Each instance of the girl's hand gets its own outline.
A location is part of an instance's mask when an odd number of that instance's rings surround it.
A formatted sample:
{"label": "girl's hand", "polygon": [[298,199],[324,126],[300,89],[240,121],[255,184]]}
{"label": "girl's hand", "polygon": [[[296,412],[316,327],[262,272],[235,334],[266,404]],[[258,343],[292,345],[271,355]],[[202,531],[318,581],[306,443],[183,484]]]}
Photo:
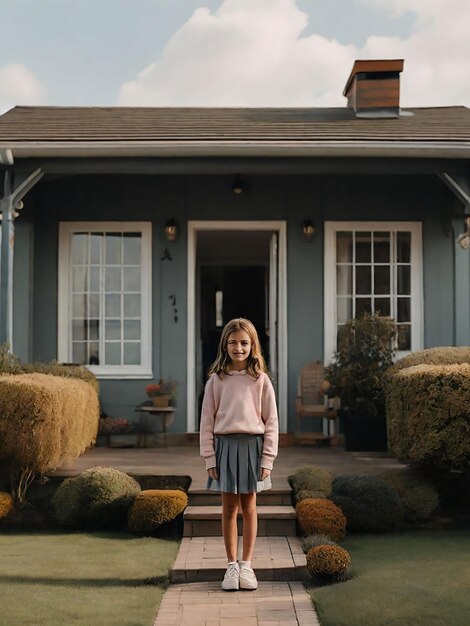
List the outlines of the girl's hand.
{"label": "girl's hand", "polygon": [[210,468],[207,470],[210,477],[215,480],[218,480],[218,473],[215,467],[214,468]]}
{"label": "girl's hand", "polygon": [[261,481],[265,479],[271,475],[271,470],[270,470],[266,468],[261,468]]}

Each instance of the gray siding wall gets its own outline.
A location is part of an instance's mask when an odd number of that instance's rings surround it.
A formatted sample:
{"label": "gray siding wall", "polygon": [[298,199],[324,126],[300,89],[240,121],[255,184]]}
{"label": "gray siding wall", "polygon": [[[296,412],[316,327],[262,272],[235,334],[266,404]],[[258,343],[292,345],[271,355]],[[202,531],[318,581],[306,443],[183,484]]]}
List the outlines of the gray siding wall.
{"label": "gray siding wall", "polygon": [[[60,221],[79,221],[136,220],[151,221],[153,229],[153,369],[155,378],[171,376],[179,381],[178,408],[172,430],[185,432],[186,428],[186,357],[187,220],[285,220],[287,224],[289,411],[289,430],[293,429],[294,407],[298,371],[307,361],[323,359],[323,221],[328,220],[407,220],[423,222],[424,311],[425,347],[455,344],[453,266],[454,236],[445,232],[446,216],[454,204],[450,193],[435,177],[427,176],[251,176],[246,179],[246,193],[236,196],[231,193],[232,176],[214,176],[95,176],[71,177],[41,182],[33,193],[36,206],[33,242],[31,226],[28,234],[18,225],[16,276],[33,277],[33,292],[16,280],[15,309],[15,335],[22,354],[39,361],[57,358],[57,269],[58,225]],[[134,406],[145,399],[144,387],[148,380],[102,380],[100,384],[103,407],[108,414],[135,419]],[[180,235],[176,243],[168,244],[163,235],[164,223],[173,216],[180,226]],[[317,231],[311,244],[303,242],[300,223],[307,218],[314,220]],[[176,294],[179,319],[175,324],[169,294]],[[172,261],[161,261],[165,246],[171,251]],[[34,259],[33,269],[28,264],[28,259]],[[28,204],[24,210],[27,219]]]}

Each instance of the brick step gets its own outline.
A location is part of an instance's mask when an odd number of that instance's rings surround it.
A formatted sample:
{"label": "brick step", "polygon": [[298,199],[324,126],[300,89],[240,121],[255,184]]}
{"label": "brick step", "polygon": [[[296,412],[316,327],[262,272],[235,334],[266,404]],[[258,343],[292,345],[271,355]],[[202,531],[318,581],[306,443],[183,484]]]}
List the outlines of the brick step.
{"label": "brick step", "polygon": [[[182,539],[179,551],[171,573],[171,583],[180,583],[222,581],[227,566],[227,562],[223,539],[219,537],[187,537]],[[301,547],[299,538],[294,536],[278,536],[274,537],[259,537],[256,542],[253,556],[252,565],[259,581],[298,581],[307,579],[306,559]],[[238,558],[242,557],[242,537],[239,537]]]}
{"label": "brick step", "polygon": [[[258,536],[296,536],[296,516],[295,509],[291,506],[285,506],[268,505],[257,507],[258,517]],[[183,537],[188,537],[221,536],[222,532],[221,527],[221,520],[222,506],[188,506],[185,510],[183,519],[184,519]],[[237,522],[239,535],[242,535],[242,516],[239,511]]]}
{"label": "brick step", "polygon": [[[292,502],[290,489],[271,489],[257,494],[257,505],[260,506],[272,505],[280,506],[284,505],[291,506]],[[189,505],[194,506],[202,506],[206,505],[211,506],[221,505],[221,496],[219,492],[212,491],[204,489],[190,489],[188,493],[189,501]]]}

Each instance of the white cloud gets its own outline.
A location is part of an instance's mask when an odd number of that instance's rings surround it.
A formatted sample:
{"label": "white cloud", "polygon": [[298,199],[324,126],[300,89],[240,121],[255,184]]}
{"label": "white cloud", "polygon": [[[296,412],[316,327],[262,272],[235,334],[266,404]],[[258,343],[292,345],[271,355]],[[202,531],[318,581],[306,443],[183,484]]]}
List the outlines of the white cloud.
{"label": "white cloud", "polygon": [[46,99],[46,90],[42,83],[36,78],[34,74],[23,65],[18,63],[13,63],[0,67],[0,114],[17,105],[36,105],[43,104]]}
{"label": "white cloud", "polygon": [[180,106],[345,106],[342,92],[354,60],[360,58],[405,58],[405,68],[402,78],[402,106],[470,105],[470,40],[468,33],[470,22],[470,5],[464,0],[363,0],[364,4],[375,5],[394,17],[411,10],[415,15],[415,30],[405,39],[371,35],[363,47],[345,45],[317,34],[303,35],[309,17],[297,7],[296,0],[225,0],[218,10],[212,13],[206,8],[197,9],[190,19],[173,35],[159,60],[149,65],[133,80],[122,85],[119,95],[119,103],[125,105]]}

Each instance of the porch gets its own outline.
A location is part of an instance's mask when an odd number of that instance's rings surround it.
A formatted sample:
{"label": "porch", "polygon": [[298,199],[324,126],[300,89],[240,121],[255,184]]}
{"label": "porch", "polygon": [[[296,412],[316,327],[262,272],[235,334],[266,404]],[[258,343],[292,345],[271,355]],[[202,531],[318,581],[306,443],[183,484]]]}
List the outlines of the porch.
{"label": "porch", "polygon": [[[96,447],[88,450],[76,460],[60,467],[50,475],[73,475],[94,466],[109,466],[131,474],[150,475],[188,475],[192,477],[191,490],[205,489],[206,476],[203,461],[200,457],[198,445],[154,448],[114,448]],[[307,465],[314,465],[330,471],[334,476],[347,473],[355,473],[376,474],[386,469],[405,467],[387,453],[369,452],[348,452],[339,447],[335,448],[290,446],[280,447],[273,471],[273,490],[288,489],[287,477],[296,470]]]}

